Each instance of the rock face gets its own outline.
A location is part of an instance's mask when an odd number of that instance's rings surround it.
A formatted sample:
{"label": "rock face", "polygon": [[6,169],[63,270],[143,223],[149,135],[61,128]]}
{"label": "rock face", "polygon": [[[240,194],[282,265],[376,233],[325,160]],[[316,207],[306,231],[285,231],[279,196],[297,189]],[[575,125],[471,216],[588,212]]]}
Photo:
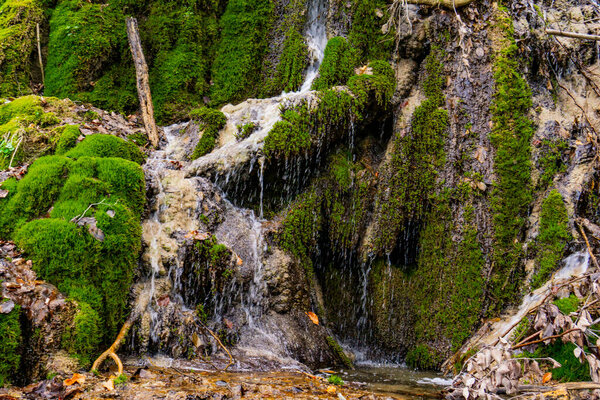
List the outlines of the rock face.
{"label": "rock face", "polygon": [[68,374],[77,370],[79,366],[77,360],[69,357],[63,349],[62,337],[67,329],[71,326],[78,306],[72,301],[68,300],[53,285],[37,280],[36,274],[31,268],[31,262],[21,258],[19,253],[14,244],[5,242],[0,245],[0,277],[3,299],[10,299],[2,305],[2,315],[11,312],[6,305],[19,306],[21,311],[22,347],[22,369],[17,373],[13,371],[16,378],[15,382],[23,383],[45,378],[48,372],[57,372]]}

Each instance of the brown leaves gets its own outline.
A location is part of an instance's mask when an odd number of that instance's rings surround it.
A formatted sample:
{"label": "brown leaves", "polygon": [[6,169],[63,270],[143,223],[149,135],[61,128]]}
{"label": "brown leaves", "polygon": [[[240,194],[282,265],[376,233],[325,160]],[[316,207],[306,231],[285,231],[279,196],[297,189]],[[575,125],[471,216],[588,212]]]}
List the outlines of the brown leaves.
{"label": "brown leaves", "polygon": [[196,230],[194,230],[185,235],[186,239],[190,238],[197,241],[202,241],[207,240],[210,236],[210,234],[206,232],[200,232]]}
{"label": "brown leaves", "polygon": [[550,372],[548,372],[544,374],[542,380],[542,384],[546,384],[548,382],[552,379],[552,373]]}

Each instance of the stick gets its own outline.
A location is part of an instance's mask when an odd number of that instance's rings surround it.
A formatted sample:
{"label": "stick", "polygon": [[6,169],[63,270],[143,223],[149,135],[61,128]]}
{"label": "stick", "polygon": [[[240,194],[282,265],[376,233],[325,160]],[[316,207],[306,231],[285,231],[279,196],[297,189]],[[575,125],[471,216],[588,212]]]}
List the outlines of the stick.
{"label": "stick", "polygon": [[474,0],[454,0],[456,1],[450,0],[407,0],[406,2],[410,4],[424,5],[433,6],[440,6],[448,8],[458,8],[463,7],[471,3]]}
{"label": "stick", "polygon": [[583,236],[586,243],[587,249],[590,256],[593,261],[596,268],[599,268],[599,265],[597,260],[592,251],[587,237],[580,223],[578,221],[577,224],[582,235]]}
{"label": "stick", "polygon": [[135,318],[132,317],[125,322],[118,335],[116,339],[111,346],[96,359],[92,367],[92,371],[96,370],[97,371],[100,365],[109,357],[113,359],[117,365],[118,369],[118,377],[123,373],[123,365],[120,359],[117,355],[116,352],[120,346],[122,341],[123,341],[132,325]]}
{"label": "stick", "polygon": [[153,106],[150,88],[148,69],[143,52],[136,19],[131,17],[126,19],[127,27],[127,32],[131,51],[136,71],[136,80],[141,112],[147,134],[151,143],[154,148],[158,147],[159,137],[158,130],[155,123]]}
{"label": "stick", "polygon": [[229,351],[224,345],[218,337],[218,336],[213,333],[205,324],[200,321],[200,323],[205,330],[215,339],[223,350],[228,354],[229,358],[229,362],[225,368],[224,367],[223,371],[227,371],[228,368],[234,363],[234,359],[230,352]]}
{"label": "stick", "polygon": [[583,34],[579,33],[565,31],[553,29],[546,29],[546,33],[549,35],[560,36],[579,39],[589,40],[600,41],[600,35]]}
{"label": "stick", "polygon": [[39,62],[42,78],[42,84],[45,85],[45,76],[43,63],[42,56],[41,47],[40,32],[39,23],[37,23],[36,26],[37,42],[37,46]]}
{"label": "stick", "polygon": [[558,338],[559,338],[571,332],[575,331],[579,331],[582,329],[578,328],[573,328],[556,335],[554,335],[550,336],[530,342],[526,343],[522,343],[514,346],[511,349],[513,350],[530,345],[543,342],[547,340]]}

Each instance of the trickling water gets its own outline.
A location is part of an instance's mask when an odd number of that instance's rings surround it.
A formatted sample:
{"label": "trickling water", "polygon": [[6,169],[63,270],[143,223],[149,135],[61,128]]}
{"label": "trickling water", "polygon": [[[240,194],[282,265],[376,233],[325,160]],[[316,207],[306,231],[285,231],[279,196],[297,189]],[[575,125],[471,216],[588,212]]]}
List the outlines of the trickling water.
{"label": "trickling water", "polygon": [[308,13],[308,22],[305,34],[309,51],[311,58],[311,63],[306,72],[306,78],[299,92],[306,92],[310,90],[313,82],[317,76],[320,65],[324,57],[324,53],[327,42],[326,22],[327,8],[326,0],[315,0],[310,3]]}

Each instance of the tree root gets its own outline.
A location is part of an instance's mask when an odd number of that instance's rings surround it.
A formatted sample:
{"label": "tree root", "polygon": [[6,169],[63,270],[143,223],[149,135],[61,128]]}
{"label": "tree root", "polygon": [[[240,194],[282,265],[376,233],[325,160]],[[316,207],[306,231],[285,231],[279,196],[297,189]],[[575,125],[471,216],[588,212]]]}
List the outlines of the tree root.
{"label": "tree root", "polygon": [[118,377],[123,373],[123,365],[120,359],[116,353],[122,342],[126,336],[132,325],[135,320],[134,318],[129,318],[125,323],[121,329],[116,339],[111,346],[96,359],[92,367],[92,371],[97,371],[101,364],[109,357],[114,360],[117,365],[118,369]]}
{"label": "tree root", "polygon": [[474,0],[454,0],[456,1],[450,0],[407,0],[406,2],[410,4],[422,5],[435,6],[441,6],[446,8],[450,8],[450,9],[463,7],[468,5]]}

